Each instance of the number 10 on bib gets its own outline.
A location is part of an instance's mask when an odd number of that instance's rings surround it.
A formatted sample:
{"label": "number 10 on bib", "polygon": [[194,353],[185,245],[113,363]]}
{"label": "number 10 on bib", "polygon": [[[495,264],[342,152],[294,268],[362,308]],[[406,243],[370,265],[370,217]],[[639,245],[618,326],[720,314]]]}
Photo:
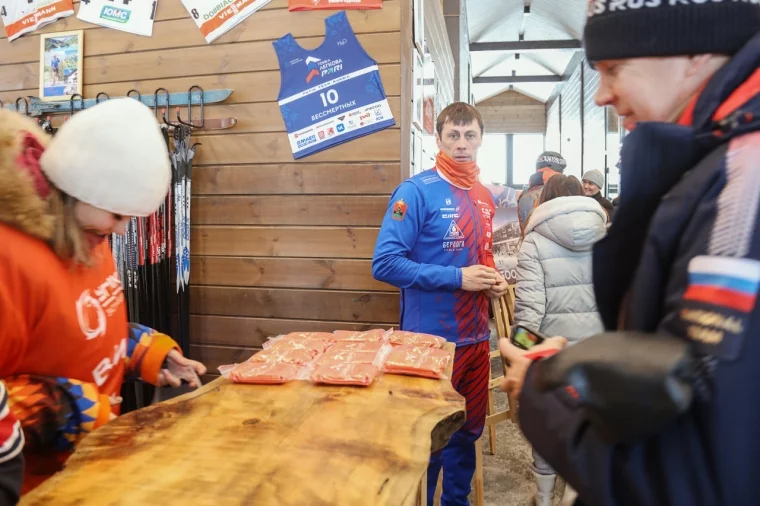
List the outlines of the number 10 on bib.
{"label": "number 10 on bib", "polygon": [[281,85],[278,101],[288,134],[291,148],[295,158],[299,159],[353,139],[385,129],[395,124],[381,81],[377,64],[364,50],[353,32],[345,12],[339,12],[325,19],[326,36],[322,44],[313,51],[304,50],[290,33],[272,43],[278,56],[281,78]]}

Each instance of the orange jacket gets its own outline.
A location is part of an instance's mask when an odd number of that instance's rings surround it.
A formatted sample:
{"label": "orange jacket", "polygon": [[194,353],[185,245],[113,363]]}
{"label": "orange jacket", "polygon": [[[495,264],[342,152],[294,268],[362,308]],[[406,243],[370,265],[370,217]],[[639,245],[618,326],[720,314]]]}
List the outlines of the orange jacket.
{"label": "orange jacket", "polygon": [[[0,111],[0,207],[0,379],[7,384],[9,408],[20,422],[26,436],[27,467],[24,488],[28,490],[58,470],[71,448],[87,433],[119,414],[118,404],[112,407],[110,397],[119,395],[125,373],[156,384],[165,356],[178,345],[167,336],[149,331],[131,332],[128,326],[123,289],[107,241],[93,249],[91,267],[74,266],[58,257],[49,245],[52,229],[46,203],[36,194],[32,180],[15,163],[20,151],[19,130],[29,131],[42,139],[43,133],[36,127]],[[40,436],[51,424],[50,415],[61,426],[53,427],[57,434]],[[54,443],[53,447],[39,448],[39,442]],[[64,390],[65,394],[54,393],[55,389]]]}

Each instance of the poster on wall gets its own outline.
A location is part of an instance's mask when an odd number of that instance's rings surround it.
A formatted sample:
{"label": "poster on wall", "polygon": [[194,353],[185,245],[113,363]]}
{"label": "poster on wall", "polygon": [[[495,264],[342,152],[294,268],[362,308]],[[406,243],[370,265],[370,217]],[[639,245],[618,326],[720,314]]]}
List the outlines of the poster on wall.
{"label": "poster on wall", "polygon": [[291,33],[273,42],[280,66],[281,81],[278,102],[294,157],[298,159],[330,148],[356,138],[371,134],[396,125],[382,84],[377,63],[365,51],[354,34],[345,10],[325,18],[326,35],[322,44],[313,50],[302,49]]}
{"label": "poster on wall", "polygon": [[521,192],[508,186],[493,183],[484,185],[492,194],[496,207],[495,215],[492,223],[493,229],[493,250],[496,267],[504,276],[508,283],[512,284],[516,283],[516,275],[517,257],[521,236],[520,228],[517,213],[517,201]]}
{"label": "poster on wall", "polygon": [[81,2],[77,16],[80,20],[100,26],[143,36],[151,36],[158,0],[146,1],[135,1],[115,3],[111,0],[87,0]]}
{"label": "poster on wall", "polygon": [[242,0],[223,2],[216,0],[182,0],[183,5],[188,11],[208,43],[212,42],[239,24],[260,9],[268,4],[271,0]]}
{"label": "poster on wall", "polygon": [[73,95],[82,93],[83,69],[83,44],[84,32],[81,30],[40,35],[39,99],[43,101],[64,100],[70,99]]}
{"label": "poster on wall", "polygon": [[365,10],[378,9],[382,8],[382,0],[288,0],[288,10],[292,12],[296,11],[319,10]]}
{"label": "poster on wall", "polygon": [[435,134],[435,107],[434,98],[429,95],[424,98],[423,105],[423,113],[424,117],[423,124],[423,129],[426,134],[431,135]]}
{"label": "poster on wall", "polygon": [[57,20],[74,14],[73,0],[0,0],[0,13],[9,43],[23,35],[34,31]]}

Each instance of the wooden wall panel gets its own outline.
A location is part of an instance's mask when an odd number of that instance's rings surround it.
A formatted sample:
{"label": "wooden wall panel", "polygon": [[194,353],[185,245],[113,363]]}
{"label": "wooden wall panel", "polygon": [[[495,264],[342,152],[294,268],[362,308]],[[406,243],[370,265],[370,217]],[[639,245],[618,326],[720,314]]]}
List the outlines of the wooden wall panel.
{"label": "wooden wall panel", "polygon": [[210,224],[215,225],[347,225],[380,226],[387,206],[387,197],[377,196],[228,196],[212,197],[193,197],[191,208],[191,222],[198,225]]}
{"label": "wooden wall panel", "polygon": [[229,255],[244,256],[280,256],[315,258],[372,258],[375,243],[379,228],[329,227],[273,227],[193,226],[191,230],[191,246],[193,254],[219,256]]}
{"label": "wooden wall panel", "polygon": [[371,276],[371,260],[329,259],[233,257],[199,257],[193,267],[191,283],[201,285],[264,287],[378,291],[392,290],[389,286],[375,280]]}
{"label": "wooden wall panel", "polygon": [[234,92],[226,102],[206,107],[206,118],[237,117],[238,126],[223,132],[199,132],[193,179],[191,243],[191,355],[206,362],[213,375],[218,365],[245,359],[270,336],[295,331],[370,328],[397,324],[399,297],[394,289],[371,278],[371,260],[377,233],[391,193],[402,179],[402,125],[408,124],[409,99],[402,76],[402,22],[411,0],[386,0],[380,10],[347,12],[350,21],[365,50],[377,61],[397,126],[298,161],[294,161],[277,104],[280,79],[272,41],[290,31],[304,48],[316,48],[324,38],[324,20],[332,11],[288,13],[286,0],[275,0],[212,44],[207,44],[179,0],[160,0],[152,37],[141,37],[90,25],[71,16],[11,43],[0,36],[0,101],[11,102],[20,96],[37,95],[40,33],[85,29],[84,96],[92,99],[99,91],[118,97],[135,88],[145,96],[161,86],[177,93],[197,84],[206,89],[232,88]]}
{"label": "wooden wall panel", "polygon": [[193,315],[191,319],[191,341],[199,345],[222,345],[244,347],[260,347],[268,337],[294,332],[314,331],[319,332],[329,332],[333,330],[364,330],[382,326],[382,324],[305,320],[211,316]]}
{"label": "wooden wall panel", "polygon": [[232,287],[192,286],[190,291],[191,311],[195,314],[203,314],[223,316],[245,316],[265,318],[288,318],[318,320],[322,319],[358,322],[377,321],[393,325],[398,319],[398,295],[391,293],[375,293],[317,290],[268,289]]}
{"label": "wooden wall panel", "polygon": [[282,195],[305,194],[319,195],[323,194],[384,195],[391,193],[400,182],[400,164],[388,163],[364,164],[355,163],[307,164],[283,164],[276,165],[257,165],[211,166],[194,168],[193,181],[193,194],[198,195],[265,195],[278,194]]}
{"label": "wooden wall panel", "polygon": [[545,133],[546,126],[545,104],[539,101],[515,91],[506,91],[498,95],[477,104],[477,107],[483,118],[486,132],[493,133]]}

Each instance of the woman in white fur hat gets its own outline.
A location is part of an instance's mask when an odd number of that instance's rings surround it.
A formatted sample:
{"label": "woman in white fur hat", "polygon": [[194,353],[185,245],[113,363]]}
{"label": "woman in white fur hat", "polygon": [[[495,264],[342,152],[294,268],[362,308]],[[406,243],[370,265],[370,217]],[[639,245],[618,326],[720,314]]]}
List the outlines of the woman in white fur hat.
{"label": "woman in white fur hat", "polygon": [[0,109],[0,312],[0,379],[6,383],[8,409],[20,421],[26,441],[24,491],[29,491],[59,469],[77,442],[86,434],[119,414],[119,394],[125,374],[156,385],[179,385],[182,378],[199,387],[196,374],[206,373],[204,365],[184,358],[175,342],[166,335],[128,323],[122,287],[107,240],[111,234],[123,234],[130,217],[151,215],[164,202],[170,183],[170,164],[160,128],[147,106],[131,99],[113,99],[76,114],[60,128],[55,138],[50,138],[31,119]]}

